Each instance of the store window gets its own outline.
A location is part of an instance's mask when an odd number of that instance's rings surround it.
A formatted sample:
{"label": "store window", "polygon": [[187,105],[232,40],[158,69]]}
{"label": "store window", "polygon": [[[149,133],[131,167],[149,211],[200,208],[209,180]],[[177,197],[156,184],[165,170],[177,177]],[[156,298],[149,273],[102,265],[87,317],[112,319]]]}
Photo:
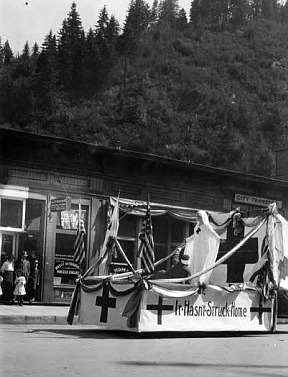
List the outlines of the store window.
{"label": "store window", "polygon": [[21,199],[17,199],[0,198],[0,228],[3,229],[16,230],[14,231],[24,230],[24,218],[23,214],[25,213],[25,200]]}
{"label": "store window", "polygon": [[[65,285],[74,285],[77,277],[79,274],[81,269],[85,270],[87,261],[87,239],[89,212],[89,205],[82,205],[79,212],[79,205],[72,203],[70,211],[65,211],[57,212],[56,235],[54,270],[54,286]],[[85,232],[84,241],[86,258],[80,267],[74,260],[74,244],[76,239],[79,220],[79,213],[84,223]]]}

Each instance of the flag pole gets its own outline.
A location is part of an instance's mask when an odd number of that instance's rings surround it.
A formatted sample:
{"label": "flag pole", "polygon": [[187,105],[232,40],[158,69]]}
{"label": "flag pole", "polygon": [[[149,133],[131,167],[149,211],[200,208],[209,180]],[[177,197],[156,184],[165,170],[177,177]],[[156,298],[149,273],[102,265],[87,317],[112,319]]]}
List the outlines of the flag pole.
{"label": "flag pole", "polygon": [[[79,198],[78,209],[78,231],[80,235],[81,229],[81,198]],[[80,274],[82,275],[82,272],[80,264],[79,266],[80,270]]]}

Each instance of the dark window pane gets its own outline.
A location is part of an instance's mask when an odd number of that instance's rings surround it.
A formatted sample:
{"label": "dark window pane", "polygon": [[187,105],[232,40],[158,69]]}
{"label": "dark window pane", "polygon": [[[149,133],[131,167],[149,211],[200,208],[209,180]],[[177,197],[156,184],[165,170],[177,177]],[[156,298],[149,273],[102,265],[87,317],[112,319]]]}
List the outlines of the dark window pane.
{"label": "dark window pane", "polygon": [[156,216],[152,217],[153,232],[154,240],[155,243],[167,243],[168,239],[168,219],[166,215],[164,216]]}
{"label": "dark window pane", "polygon": [[1,199],[1,218],[0,225],[3,227],[22,228],[23,205],[23,200]]}
{"label": "dark window pane", "polygon": [[[130,241],[125,241],[120,239],[118,240],[122,248],[132,265],[134,265],[135,260],[134,255],[134,242]],[[113,256],[112,260],[113,262],[122,263],[126,263],[124,258],[117,250],[117,257],[115,257]]]}
{"label": "dark window pane", "polygon": [[185,223],[182,221],[181,221],[171,218],[171,242],[176,243],[180,243],[183,241],[185,232]]}
{"label": "dark window pane", "polygon": [[32,200],[28,199],[26,202],[26,206],[25,225],[25,230],[30,231],[40,231],[41,223],[41,217],[44,211],[43,212],[44,207],[43,202],[38,200]]}
{"label": "dark window pane", "polygon": [[136,236],[136,225],[137,217],[135,216],[129,215],[125,215],[124,217],[123,213],[120,212],[120,217],[119,215],[120,220],[119,225],[118,235],[124,237],[128,237],[135,238]]}
{"label": "dark window pane", "polygon": [[12,255],[13,253],[13,235],[3,234],[2,233],[2,238],[1,255],[1,259],[0,264],[2,265],[5,260],[6,260],[8,255]]}
{"label": "dark window pane", "polygon": [[68,258],[74,259],[73,258],[73,252],[74,244],[76,236],[67,234],[56,234],[56,242],[55,257]]}
{"label": "dark window pane", "polygon": [[73,250],[75,239],[75,235],[63,234],[56,234],[55,264],[54,267],[54,285],[65,284],[70,284],[70,285],[74,284],[77,277],[79,273],[79,269],[78,265],[74,262],[73,257]]}

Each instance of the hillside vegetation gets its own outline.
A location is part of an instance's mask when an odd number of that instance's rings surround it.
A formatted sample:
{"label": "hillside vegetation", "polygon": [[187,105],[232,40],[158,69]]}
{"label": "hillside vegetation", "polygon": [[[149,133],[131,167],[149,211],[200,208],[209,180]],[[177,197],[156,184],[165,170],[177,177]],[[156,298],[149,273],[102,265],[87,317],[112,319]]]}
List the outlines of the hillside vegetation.
{"label": "hillside vegetation", "polygon": [[187,161],[268,176],[274,175],[274,150],[287,142],[288,82],[288,6],[273,0],[193,0],[188,16],[178,5],[177,0],[154,1],[152,8],[143,0],[132,0],[122,29],[106,7],[95,18],[95,27],[87,31],[83,30],[81,19],[74,2],[57,35],[49,31],[40,49],[35,43],[31,48],[27,42],[20,55],[15,56],[8,41],[1,43],[0,75],[0,125],[32,132],[80,140],[96,144],[155,154]]}

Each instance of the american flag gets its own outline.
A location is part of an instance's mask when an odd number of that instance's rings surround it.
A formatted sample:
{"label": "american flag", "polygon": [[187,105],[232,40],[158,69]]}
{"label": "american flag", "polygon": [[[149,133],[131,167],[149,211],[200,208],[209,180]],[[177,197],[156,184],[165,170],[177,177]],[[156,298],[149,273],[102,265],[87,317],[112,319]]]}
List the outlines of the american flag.
{"label": "american flag", "polygon": [[149,201],[147,201],[147,209],[140,234],[139,233],[139,238],[141,242],[140,244],[138,256],[140,257],[144,266],[144,271],[149,274],[153,273],[154,269],[155,256],[154,253],[154,247],[153,232],[151,216],[150,209]]}
{"label": "american flag", "polygon": [[80,225],[79,223],[78,228],[76,238],[74,245],[74,261],[80,266],[85,258],[85,246],[84,242],[85,232],[84,221],[82,220],[80,220]]}

